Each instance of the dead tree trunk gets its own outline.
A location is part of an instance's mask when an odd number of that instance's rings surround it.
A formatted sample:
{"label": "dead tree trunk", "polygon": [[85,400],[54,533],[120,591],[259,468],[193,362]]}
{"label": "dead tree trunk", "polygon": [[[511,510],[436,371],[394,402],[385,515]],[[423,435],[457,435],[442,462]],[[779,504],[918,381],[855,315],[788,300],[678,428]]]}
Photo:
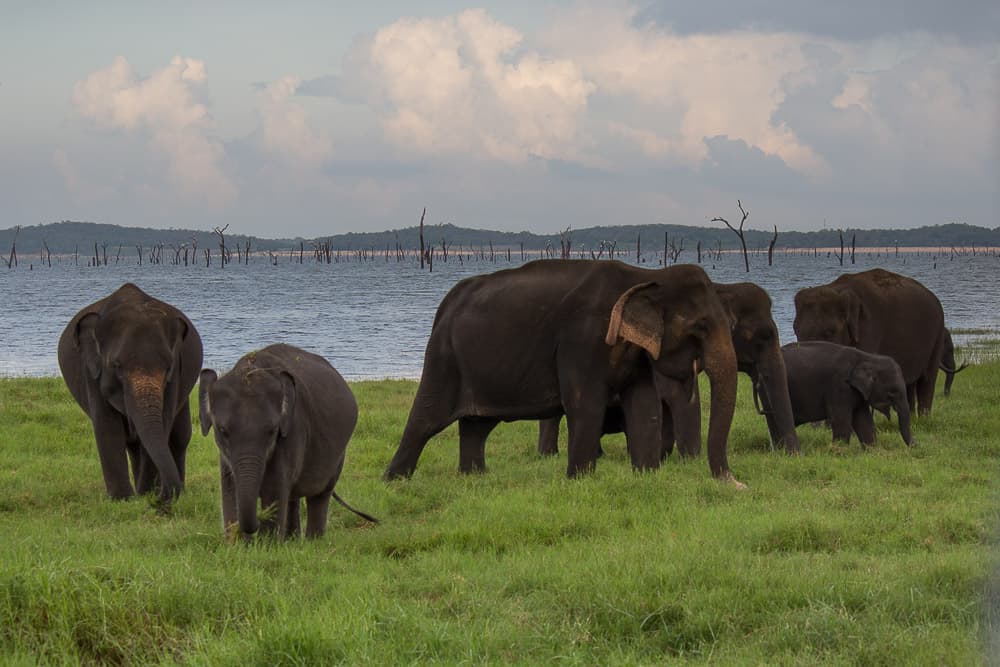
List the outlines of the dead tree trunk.
{"label": "dead tree trunk", "polygon": [[769,244],[768,251],[768,267],[772,266],[773,262],[773,253],[777,238],[778,238],[778,232],[775,224],[774,229],[774,234]]}
{"label": "dead tree trunk", "polygon": [[748,253],[745,238],[744,229],[744,224],[750,212],[743,208],[740,200],[738,198],[738,206],[742,214],[742,218],[738,229],[733,226],[725,218],[717,217],[712,219],[713,222],[722,222],[732,231],[737,235],[741,243],[746,272],[749,272]]}
{"label": "dead tree trunk", "polygon": [[851,253],[850,257],[852,265],[855,264],[856,237],[856,233],[853,233],[851,243]]}
{"label": "dead tree trunk", "polygon": [[212,232],[219,236],[220,258],[220,268],[224,268],[227,261],[227,256],[224,233],[230,224],[226,224],[224,227],[220,228],[217,225]]}
{"label": "dead tree trunk", "polygon": [[424,207],[421,216],[419,224],[419,233],[420,255],[420,268],[423,269],[424,267],[424,256],[425,252],[423,231],[424,221],[426,211],[426,207]]}
{"label": "dead tree trunk", "polygon": [[15,228],[14,236],[12,242],[9,257],[6,262],[8,270],[9,269],[16,267],[18,263],[16,251],[16,239],[22,226],[18,225]]}
{"label": "dead tree trunk", "polygon": [[840,252],[837,256],[840,265],[843,266],[844,252],[844,248],[843,231],[838,229],[840,240]]}

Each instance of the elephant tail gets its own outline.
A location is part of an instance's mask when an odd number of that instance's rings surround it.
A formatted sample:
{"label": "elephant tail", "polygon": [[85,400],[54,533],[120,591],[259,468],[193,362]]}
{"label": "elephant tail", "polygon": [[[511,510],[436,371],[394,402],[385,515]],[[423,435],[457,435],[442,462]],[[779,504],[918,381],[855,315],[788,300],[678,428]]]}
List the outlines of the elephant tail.
{"label": "elephant tail", "polygon": [[958,368],[951,368],[947,367],[944,363],[939,364],[940,369],[945,372],[948,373],[956,374],[967,368],[970,364],[966,361],[961,364]]}
{"label": "elephant tail", "polygon": [[374,524],[378,524],[379,520],[368,514],[354,508],[344,501],[335,491],[331,491],[332,497],[340,504],[347,509],[369,522]]}

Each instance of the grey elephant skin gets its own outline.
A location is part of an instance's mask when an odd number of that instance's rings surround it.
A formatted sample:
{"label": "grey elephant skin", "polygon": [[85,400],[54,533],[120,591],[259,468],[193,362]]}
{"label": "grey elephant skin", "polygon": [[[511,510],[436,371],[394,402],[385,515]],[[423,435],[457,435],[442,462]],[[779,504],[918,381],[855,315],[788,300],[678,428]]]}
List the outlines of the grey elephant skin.
{"label": "grey elephant skin", "polygon": [[935,383],[945,344],[944,314],[940,302],[932,292],[916,280],[881,269],[873,269],[865,272],[842,275],[827,285],[802,289],[796,295],[794,328],[798,341],[820,340],[851,346],[867,352],[889,356],[896,360],[904,374],[911,411],[917,410],[921,414],[930,413],[933,403]]}
{"label": "grey elephant skin", "polygon": [[826,420],[831,424],[834,440],[850,441],[852,430],[864,446],[874,444],[876,437],[871,407],[889,416],[890,409],[897,411],[900,434],[907,445],[913,444],[911,432],[911,415],[902,372],[896,361],[887,356],[867,353],[854,348],[826,342],[815,341],[788,344],[782,348],[788,377],[789,392],[796,424]]}
{"label": "grey elephant skin", "polygon": [[727,439],[735,405],[736,365],[728,319],[707,275],[700,267],[685,264],[652,271],[613,261],[569,260],[539,260],[517,268],[460,280],[444,298],[437,311],[425,355],[423,373],[399,447],[386,470],[386,479],[411,476],[427,440],[457,419],[459,423],[459,467],[462,473],[485,470],[485,438],[500,421],[540,419],[566,414],[569,432],[567,475],[572,477],[592,469],[598,456],[606,406],[616,399],[621,404],[632,465],[639,470],[660,466],[663,390],[677,381],[690,392],[698,369],[705,369],[711,384],[711,408],[707,444],[710,471],[718,478],[732,479],[726,456]]}
{"label": "grey elephant skin", "polygon": [[[57,349],[60,369],[71,394],[92,421],[107,493],[118,500],[158,488],[160,501],[171,502],[182,490],[185,476],[185,454],[191,435],[189,395],[196,382],[202,362],[202,342],[193,324],[180,310],[143,292],[129,282],[107,297],[83,308],[74,316],[61,335]],[[134,490],[129,474],[129,461],[135,482]]]}
{"label": "grey elephant skin", "polygon": [[[223,525],[225,531],[235,523],[245,537],[261,532],[286,538],[300,535],[300,500],[305,497],[307,510],[306,537],[323,536],[331,497],[366,520],[377,523],[374,518],[349,506],[333,491],[344,464],[346,447],[356,424],[358,413],[356,400],[344,379],[324,358],[290,345],[275,344],[243,356],[230,371],[220,378],[212,368],[201,371],[199,390],[199,414],[203,436],[214,427],[214,437],[219,450]],[[274,507],[275,513],[261,524],[258,518],[258,499],[264,508]]]}
{"label": "grey elephant skin", "polygon": [[[770,437],[775,444],[783,444],[789,453],[798,452],[799,445],[788,394],[786,375],[777,328],[771,315],[772,303],[766,291],[754,283],[716,284],[715,290],[730,320],[731,334],[739,371],[749,375],[757,392],[766,396],[770,407],[766,414]],[[664,458],[670,454],[676,440],[679,452],[683,457],[699,456],[701,444],[701,407],[697,394],[675,382],[673,387],[665,387],[662,437]],[[538,450],[543,456],[557,453],[559,417],[540,421]],[[608,406],[603,428],[604,434],[625,430],[620,406],[613,404]]]}

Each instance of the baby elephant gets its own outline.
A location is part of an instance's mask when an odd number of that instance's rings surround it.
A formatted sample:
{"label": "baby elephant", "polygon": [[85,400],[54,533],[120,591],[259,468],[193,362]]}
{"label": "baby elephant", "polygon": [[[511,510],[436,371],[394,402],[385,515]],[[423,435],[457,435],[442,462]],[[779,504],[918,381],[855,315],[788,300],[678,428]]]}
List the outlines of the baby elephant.
{"label": "baby elephant", "polygon": [[[318,537],[324,533],[330,497],[365,519],[377,524],[376,519],[347,505],[333,490],[344,464],[345,449],[357,421],[357,404],[350,389],[338,372],[324,358],[285,344],[276,344],[243,356],[231,371],[220,378],[210,369],[201,370],[199,394],[200,419],[203,436],[214,426],[220,461],[223,525],[226,530],[235,523],[246,537],[259,530],[285,537],[299,536],[300,498],[306,498],[307,512],[306,537]],[[257,498],[265,508],[274,506],[275,514],[258,526]]]}
{"label": "baby elephant", "polygon": [[911,446],[910,413],[905,384],[900,366],[891,358],[828,342],[813,341],[787,344],[782,348],[795,424],[826,420],[831,424],[834,440],[849,441],[852,429],[864,446],[875,443],[875,429],[871,411],[872,407],[889,416],[890,407],[897,411],[900,433],[905,443]]}

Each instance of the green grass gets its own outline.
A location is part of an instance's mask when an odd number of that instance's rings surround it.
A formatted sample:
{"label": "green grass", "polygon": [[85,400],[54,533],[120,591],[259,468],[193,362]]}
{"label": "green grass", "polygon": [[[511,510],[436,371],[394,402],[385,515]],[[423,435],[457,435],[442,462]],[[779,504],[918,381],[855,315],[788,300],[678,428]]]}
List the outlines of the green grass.
{"label": "green grass", "polygon": [[664,663],[932,665],[984,663],[988,616],[983,603],[996,562],[1000,362],[965,370],[950,399],[938,397],[933,415],[914,424],[918,446],[910,450],[880,416],[879,444],[865,452],[858,444],[830,444],[828,430],[800,426],[803,454],[797,458],[770,451],[763,419],[755,414],[744,378],[730,443],[730,465],[750,489],[742,492],[711,480],[706,462],[670,461],[656,473],[632,474],[621,437],[608,437],[595,475],[572,481],[565,479],[565,454],[546,460],[535,455],[536,424],[528,422],[501,425],[488,442],[486,475],[459,476],[457,432],[453,427],[429,443],[412,480],[387,484],[379,479],[398,442],[416,383],[401,381],[356,383],[361,417],[337,491],[349,502],[383,519],[373,528],[333,503],[326,537],[315,541],[228,545],[221,527],[215,442],[196,434],[189,447],[187,489],[170,516],[159,516],[147,501],[115,502],[106,499],[90,426],[58,378],[0,380],[0,663],[257,665],[538,663],[640,665]]}

